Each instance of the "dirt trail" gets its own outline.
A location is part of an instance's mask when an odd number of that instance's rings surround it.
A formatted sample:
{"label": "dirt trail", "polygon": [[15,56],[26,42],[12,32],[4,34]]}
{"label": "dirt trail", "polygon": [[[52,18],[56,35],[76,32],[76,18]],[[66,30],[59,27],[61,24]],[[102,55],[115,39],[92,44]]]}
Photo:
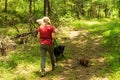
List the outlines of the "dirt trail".
{"label": "dirt trail", "polygon": [[[71,56],[71,58],[68,58],[68,63],[67,63],[64,61],[59,62],[60,68],[62,69],[57,68],[55,68],[59,70],[57,71],[55,71],[57,76],[59,75],[59,77],[55,77],[54,79],[48,78],[44,80],[109,80],[104,76],[101,77],[99,73],[101,69],[104,69],[102,68],[106,66],[105,65],[104,60],[105,60],[102,56],[102,52],[103,50],[99,47],[99,43],[100,43],[102,37],[101,36],[97,34],[93,34],[88,31],[89,30],[83,30],[85,29],[81,30],[75,31],[67,27],[63,27],[65,28],[61,28],[60,31],[61,34],[58,36],[61,37],[63,42],[62,43],[66,45],[65,52],[63,53],[67,56],[65,57]],[[88,56],[86,57],[90,59],[90,66],[88,67],[84,67],[80,65],[76,67],[73,69],[70,68],[75,61],[76,63],[76,59],[78,59],[83,56],[85,56],[83,55]]]}

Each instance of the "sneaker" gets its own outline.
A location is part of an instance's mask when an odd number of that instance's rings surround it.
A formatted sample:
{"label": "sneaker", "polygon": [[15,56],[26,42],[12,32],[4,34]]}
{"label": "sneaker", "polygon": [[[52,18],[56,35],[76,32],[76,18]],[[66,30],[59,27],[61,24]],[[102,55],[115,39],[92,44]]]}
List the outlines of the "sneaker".
{"label": "sneaker", "polygon": [[44,77],[45,76],[45,72],[42,72],[41,75],[41,77]]}

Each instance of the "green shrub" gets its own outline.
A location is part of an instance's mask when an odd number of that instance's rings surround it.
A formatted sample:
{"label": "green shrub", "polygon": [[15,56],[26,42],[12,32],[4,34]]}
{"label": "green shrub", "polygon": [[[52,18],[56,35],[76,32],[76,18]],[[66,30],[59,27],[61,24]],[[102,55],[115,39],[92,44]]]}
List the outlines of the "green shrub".
{"label": "green shrub", "polygon": [[113,21],[111,22],[106,25],[107,29],[102,33],[103,38],[102,45],[105,47],[109,48],[110,50],[119,51],[120,51],[120,42],[119,44],[120,36],[120,25],[119,27],[120,23],[117,21]]}

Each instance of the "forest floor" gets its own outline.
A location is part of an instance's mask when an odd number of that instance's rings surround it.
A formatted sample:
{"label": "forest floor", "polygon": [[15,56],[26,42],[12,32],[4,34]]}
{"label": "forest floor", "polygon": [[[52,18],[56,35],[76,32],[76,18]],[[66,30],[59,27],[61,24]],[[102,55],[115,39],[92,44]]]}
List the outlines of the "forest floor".
{"label": "forest floor", "polygon": [[[61,39],[62,42],[59,43],[65,45],[65,49],[64,54],[66,56],[67,60],[67,63],[65,60],[61,61],[58,62],[58,66],[57,66],[55,71],[51,72],[50,73],[50,69],[48,69],[46,77],[42,78],[39,79],[42,80],[108,80],[106,76],[106,73],[105,75],[101,75],[101,70],[105,68],[106,66],[105,61],[104,63],[105,59],[103,56],[104,52],[104,49],[100,48],[100,45],[99,45],[102,38],[100,34],[98,33],[94,34],[85,29],[76,30],[68,28],[69,27],[61,27],[63,28],[59,28],[59,30],[60,34],[58,35]],[[79,59],[84,56],[90,60],[89,66],[87,67],[81,66],[83,65],[78,65],[78,66],[72,69],[71,66],[73,66],[75,62],[76,64],[77,59]],[[54,77],[52,76],[53,74],[54,76]],[[51,76],[53,77],[50,77]]]}
{"label": "forest floor", "polygon": [[[34,50],[35,48],[36,47],[28,48],[30,46],[24,47],[24,45],[19,45],[25,50],[29,49],[30,50],[25,52],[27,52],[28,53],[24,53],[24,51],[19,52],[22,54],[15,54],[19,51],[15,52],[13,49],[13,51],[15,55],[13,55],[12,59],[7,63],[8,58],[9,58],[8,56],[0,58],[1,61],[4,61],[6,64],[2,65],[3,62],[1,64],[1,65],[3,69],[0,69],[0,80],[109,80],[106,78],[107,72],[103,75],[101,71],[108,66],[107,65],[105,62],[105,59],[103,55],[104,53],[104,49],[100,47],[100,44],[102,37],[100,33],[95,33],[88,30],[90,29],[84,29],[74,30],[73,28],[67,27],[59,27],[58,30],[58,43],[62,45],[65,45],[65,49],[64,54],[67,60],[67,63],[64,59],[58,62],[56,67],[54,71],[51,71],[51,68],[48,64],[46,67],[46,76],[42,78],[40,77],[40,73],[39,69],[40,69],[39,61],[40,57],[38,54],[39,50],[37,49],[39,48],[37,45],[36,51]],[[76,66],[75,68],[70,68],[75,65],[73,64],[76,63],[77,59],[79,59],[84,56],[90,60],[88,68],[81,65]],[[5,66],[9,66],[14,68],[9,68]],[[20,48],[17,47],[15,50]],[[29,54],[29,51],[30,51],[31,54]],[[49,61],[48,61],[49,63],[51,62]],[[34,43],[33,44],[34,46]],[[8,78],[9,76],[9,79]]]}

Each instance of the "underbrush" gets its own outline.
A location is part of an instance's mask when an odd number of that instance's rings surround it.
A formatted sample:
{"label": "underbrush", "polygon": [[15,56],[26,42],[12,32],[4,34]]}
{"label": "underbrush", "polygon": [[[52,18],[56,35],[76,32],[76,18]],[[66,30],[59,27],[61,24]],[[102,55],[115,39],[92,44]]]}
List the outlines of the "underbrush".
{"label": "underbrush", "polygon": [[39,47],[37,45],[33,47],[33,46],[26,47],[22,45],[18,45],[22,48],[19,48],[22,50],[17,50],[11,53],[10,53],[6,56],[1,57],[0,64],[0,72],[1,76],[0,74],[0,79],[5,80],[7,79],[12,80],[30,80],[35,78],[35,76],[40,77],[36,74],[35,74],[38,70],[39,72],[40,66],[40,54]]}

